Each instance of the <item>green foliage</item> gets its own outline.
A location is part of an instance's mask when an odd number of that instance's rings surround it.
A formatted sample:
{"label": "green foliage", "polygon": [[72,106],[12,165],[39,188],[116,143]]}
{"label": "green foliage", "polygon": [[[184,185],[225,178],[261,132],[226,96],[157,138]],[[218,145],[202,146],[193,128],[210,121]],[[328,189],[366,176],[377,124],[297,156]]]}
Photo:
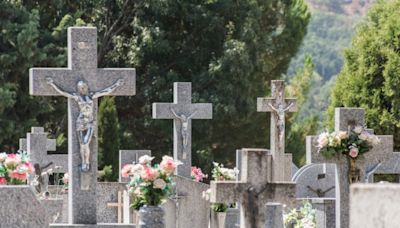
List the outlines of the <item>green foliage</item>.
{"label": "green foliage", "polygon": [[388,1],[379,1],[371,8],[363,22],[358,26],[357,33],[352,42],[352,47],[346,50],[345,55],[345,65],[338,78],[332,94],[332,101],[329,108],[329,118],[332,127],[333,121],[334,107],[360,107],[366,109],[366,120],[368,127],[373,128],[379,134],[389,134],[394,136],[395,146],[396,149],[400,148],[400,111],[398,108],[400,104],[400,92],[399,88],[400,84],[400,23],[399,0],[390,0]]}
{"label": "green foliage", "polygon": [[97,177],[98,181],[104,182],[115,181],[115,177],[112,166],[111,165],[105,166],[101,169],[103,170],[99,170],[98,173]]}
{"label": "green foliage", "polygon": [[285,227],[301,228],[305,227],[310,228],[316,228],[316,213],[315,209],[312,209],[312,204],[308,201],[304,200],[303,202],[303,206],[298,209],[295,208],[284,214],[284,221]]}
{"label": "green foliage", "polygon": [[[100,170],[104,165],[105,166],[119,167],[119,151],[120,147],[119,126],[118,115],[115,103],[115,98],[106,96],[101,99],[99,110],[98,121],[99,127],[98,131],[99,147],[98,155],[99,165]],[[111,179],[115,181],[118,177],[119,170],[115,168]]]}

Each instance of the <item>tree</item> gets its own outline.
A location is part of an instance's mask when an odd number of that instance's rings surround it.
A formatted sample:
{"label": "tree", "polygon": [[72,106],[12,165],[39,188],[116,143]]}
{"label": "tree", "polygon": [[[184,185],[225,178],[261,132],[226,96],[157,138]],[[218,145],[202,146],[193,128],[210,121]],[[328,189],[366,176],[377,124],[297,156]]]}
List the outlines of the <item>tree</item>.
{"label": "tree", "polygon": [[119,171],[119,153],[120,147],[119,128],[120,130],[117,111],[115,103],[115,98],[106,96],[102,98],[100,103],[98,119],[99,129],[98,133],[99,145],[99,168],[101,169],[105,166],[110,165],[114,171],[112,175],[111,180],[117,180]]}
{"label": "tree", "polygon": [[370,10],[362,23],[358,26],[357,33],[352,42],[352,47],[346,50],[345,55],[345,64],[338,78],[332,94],[332,101],[329,108],[329,114],[332,127],[334,107],[360,107],[366,109],[366,120],[368,127],[375,129],[377,134],[387,134],[394,135],[396,149],[400,148],[400,111],[399,107],[400,103],[400,23],[399,0],[393,0],[383,1],[379,0]]}

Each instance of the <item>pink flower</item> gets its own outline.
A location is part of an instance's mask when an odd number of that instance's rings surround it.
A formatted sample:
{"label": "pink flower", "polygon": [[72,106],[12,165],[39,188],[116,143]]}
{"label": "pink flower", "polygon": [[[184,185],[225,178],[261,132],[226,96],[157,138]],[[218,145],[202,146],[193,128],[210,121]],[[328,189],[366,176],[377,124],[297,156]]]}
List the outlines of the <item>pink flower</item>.
{"label": "pink flower", "polygon": [[356,158],[358,156],[359,152],[358,148],[356,147],[352,147],[349,152],[349,156],[353,158]]}
{"label": "pink flower", "polygon": [[203,173],[202,172],[201,168],[200,168],[193,166],[191,169],[191,177],[197,181],[198,182],[204,181],[203,180],[204,178],[208,178],[206,177],[208,176]]}
{"label": "pink flower", "polygon": [[151,163],[151,161],[155,158],[147,155],[144,155],[140,157],[139,160],[139,164],[143,165],[147,165],[147,164]]}
{"label": "pink flower", "polygon": [[128,164],[124,165],[121,171],[121,176],[125,178],[129,177],[130,173],[131,175],[131,171],[133,167],[133,165],[131,164]]}
{"label": "pink flower", "polygon": [[182,163],[178,162],[175,162],[172,157],[168,156],[163,156],[162,160],[160,164],[160,167],[162,171],[168,174],[172,174],[175,170],[178,165]]}
{"label": "pink flower", "polygon": [[7,168],[12,168],[17,166],[21,163],[21,159],[20,156],[19,156],[15,154],[8,154],[6,160],[5,158],[4,164],[5,164]]}
{"label": "pink flower", "polygon": [[35,170],[31,162],[25,162],[23,165],[26,167],[28,175],[29,174],[35,173],[34,172]]}
{"label": "pink flower", "polygon": [[5,177],[0,177],[0,185],[6,185],[7,183],[7,181]]}
{"label": "pink flower", "polygon": [[146,166],[142,172],[141,177],[146,181],[154,181],[158,176],[158,170],[156,169],[152,169],[154,168],[148,167]]}
{"label": "pink flower", "polygon": [[4,162],[7,157],[8,157],[6,153],[5,152],[1,152],[3,153],[0,153],[0,162]]}
{"label": "pink flower", "polygon": [[27,179],[27,173],[23,171],[21,173],[21,171],[17,169],[15,170],[10,173],[9,174],[10,177],[14,179],[22,181],[26,181]]}
{"label": "pink flower", "polygon": [[329,133],[323,133],[321,134],[320,134],[317,141],[318,141],[318,147],[321,148],[326,147],[324,146],[328,145],[329,141]]}

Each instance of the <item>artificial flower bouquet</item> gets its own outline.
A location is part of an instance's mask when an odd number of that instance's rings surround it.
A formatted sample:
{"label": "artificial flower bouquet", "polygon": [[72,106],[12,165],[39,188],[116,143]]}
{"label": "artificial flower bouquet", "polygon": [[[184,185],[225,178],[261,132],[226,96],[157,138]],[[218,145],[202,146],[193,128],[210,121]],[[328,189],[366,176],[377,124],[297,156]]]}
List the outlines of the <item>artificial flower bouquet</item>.
{"label": "artificial flower bouquet", "polygon": [[[212,176],[213,180],[218,181],[230,181],[235,180],[239,173],[239,171],[236,167],[232,169],[226,168],[221,164],[215,162],[213,163],[214,167],[212,171]],[[216,212],[226,212],[228,208],[236,206],[234,205],[236,204],[216,203],[212,203],[211,205],[211,209]],[[203,197],[207,200],[209,200],[211,192],[211,189],[206,190],[208,191],[203,192]]]}
{"label": "artificial flower bouquet", "polygon": [[375,135],[367,132],[365,128],[361,126],[357,126],[353,129],[348,131],[349,132],[344,131],[334,132],[331,133],[327,132],[321,133],[318,138],[318,149],[320,153],[324,156],[328,158],[332,157],[338,154],[342,154],[351,158],[355,160],[359,156],[369,151],[374,146],[380,143],[379,138]]}
{"label": "artificial flower bouquet", "polygon": [[208,175],[204,174],[201,169],[201,168],[194,166],[192,166],[191,169],[191,176],[192,180],[196,181],[197,182],[203,182],[204,179],[208,177]]}
{"label": "artificial flower bouquet", "polygon": [[18,151],[18,153],[7,154],[6,152],[0,153],[0,185],[26,185],[27,181],[29,175],[34,173],[34,168],[31,162],[27,153],[23,151]]}
{"label": "artificial flower bouquet", "polygon": [[130,181],[128,187],[133,199],[132,207],[137,210],[138,210],[145,205],[152,206],[158,206],[162,204],[172,192],[172,184],[173,186],[172,176],[177,166],[181,164],[181,163],[168,156],[163,156],[162,160],[160,164],[151,165],[151,161],[155,158],[145,155],[139,158],[139,163],[135,164],[128,164],[123,167],[120,174],[124,177],[130,177]]}
{"label": "artificial flower bouquet", "polygon": [[313,207],[309,201],[303,201],[303,205],[301,208],[297,209],[295,208],[284,214],[284,221],[285,227],[302,228],[316,228],[316,210],[311,208]]}

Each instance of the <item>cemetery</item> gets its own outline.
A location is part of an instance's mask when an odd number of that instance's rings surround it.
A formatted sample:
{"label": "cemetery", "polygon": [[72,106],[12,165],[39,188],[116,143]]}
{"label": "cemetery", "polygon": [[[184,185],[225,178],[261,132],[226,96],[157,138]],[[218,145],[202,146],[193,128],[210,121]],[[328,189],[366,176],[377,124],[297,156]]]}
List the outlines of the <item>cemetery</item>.
{"label": "cemetery", "polygon": [[[37,1],[6,1],[0,4],[0,38],[0,65],[4,67],[0,82],[0,228],[66,228],[70,227],[93,228],[131,227],[144,228],[384,228],[399,227],[400,166],[400,99],[398,87],[400,74],[400,23],[399,0],[377,1],[341,1],[332,9],[317,0],[265,1],[144,1],[137,3],[126,1],[84,1],[77,3],[58,2],[45,7]],[[300,52],[301,42],[307,33],[313,33],[312,27],[306,28],[318,10],[339,13],[338,6],[347,16],[356,15],[361,18],[351,43],[343,53],[343,64],[332,80],[326,80],[317,72],[310,57],[304,56],[304,65],[290,75],[289,62]],[[296,46],[293,50],[284,43],[291,43]],[[32,52],[22,58],[18,53]]]}

